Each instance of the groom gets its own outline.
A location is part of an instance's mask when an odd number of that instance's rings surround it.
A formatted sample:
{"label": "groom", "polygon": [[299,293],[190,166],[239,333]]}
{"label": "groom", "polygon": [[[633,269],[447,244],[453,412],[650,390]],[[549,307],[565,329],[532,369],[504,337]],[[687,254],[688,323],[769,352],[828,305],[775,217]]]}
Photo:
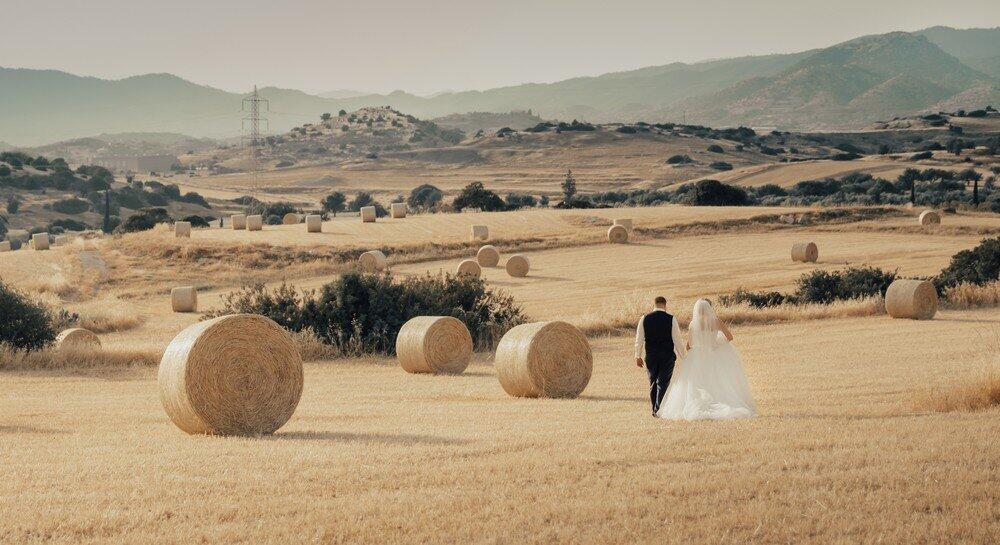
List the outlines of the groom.
{"label": "groom", "polygon": [[686,353],[686,349],[677,319],[666,311],[666,299],[660,295],[654,299],[655,308],[638,322],[635,343],[636,363],[638,367],[646,367],[650,382],[650,396],[653,416],[657,413],[670,381],[675,363],[679,358],[683,358]]}

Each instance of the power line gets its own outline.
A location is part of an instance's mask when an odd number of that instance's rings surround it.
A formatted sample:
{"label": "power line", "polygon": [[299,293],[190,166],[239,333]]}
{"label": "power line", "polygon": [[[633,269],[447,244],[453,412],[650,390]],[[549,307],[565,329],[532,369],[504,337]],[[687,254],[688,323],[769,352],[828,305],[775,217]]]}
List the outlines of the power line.
{"label": "power line", "polygon": [[251,196],[255,197],[258,190],[258,179],[260,148],[261,143],[260,128],[261,120],[269,128],[268,119],[260,117],[260,105],[264,105],[266,111],[270,111],[269,100],[260,98],[256,84],[251,96],[243,99],[242,108],[243,112],[249,110],[249,115],[242,119],[242,127],[244,131],[248,120],[250,124],[248,140],[249,166],[251,177]]}

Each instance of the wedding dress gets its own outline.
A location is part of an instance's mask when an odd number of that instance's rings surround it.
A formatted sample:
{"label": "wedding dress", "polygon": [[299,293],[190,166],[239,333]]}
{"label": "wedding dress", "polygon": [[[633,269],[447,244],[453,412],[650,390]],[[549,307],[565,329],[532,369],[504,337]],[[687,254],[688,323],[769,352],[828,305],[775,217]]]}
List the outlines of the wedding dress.
{"label": "wedding dress", "polygon": [[729,342],[719,328],[717,319],[709,301],[699,300],[695,305],[689,332],[689,343],[691,347],[684,359],[678,362],[657,415],[662,418],[690,420],[703,419],[727,419],[752,417],[756,411],[739,352]]}

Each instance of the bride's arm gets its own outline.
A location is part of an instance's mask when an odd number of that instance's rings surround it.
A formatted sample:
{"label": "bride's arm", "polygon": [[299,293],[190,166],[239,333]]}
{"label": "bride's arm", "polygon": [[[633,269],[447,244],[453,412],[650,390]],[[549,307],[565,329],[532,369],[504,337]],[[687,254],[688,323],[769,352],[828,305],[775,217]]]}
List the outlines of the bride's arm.
{"label": "bride's arm", "polygon": [[724,335],[728,341],[732,341],[734,337],[732,333],[727,326],[722,320],[718,320],[718,325],[720,330]]}

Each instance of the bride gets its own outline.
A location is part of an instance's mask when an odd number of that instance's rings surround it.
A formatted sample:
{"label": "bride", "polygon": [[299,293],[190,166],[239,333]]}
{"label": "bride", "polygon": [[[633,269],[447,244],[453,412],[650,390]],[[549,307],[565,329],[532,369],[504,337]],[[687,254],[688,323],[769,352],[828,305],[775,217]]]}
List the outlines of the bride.
{"label": "bride", "polygon": [[673,374],[657,416],[662,418],[687,420],[747,418],[753,416],[756,412],[739,352],[730,343],[733,337],[727,326],[718,319],[709,301],[701,299],[695,303],[690,327],[688,344],[690,349]]}

